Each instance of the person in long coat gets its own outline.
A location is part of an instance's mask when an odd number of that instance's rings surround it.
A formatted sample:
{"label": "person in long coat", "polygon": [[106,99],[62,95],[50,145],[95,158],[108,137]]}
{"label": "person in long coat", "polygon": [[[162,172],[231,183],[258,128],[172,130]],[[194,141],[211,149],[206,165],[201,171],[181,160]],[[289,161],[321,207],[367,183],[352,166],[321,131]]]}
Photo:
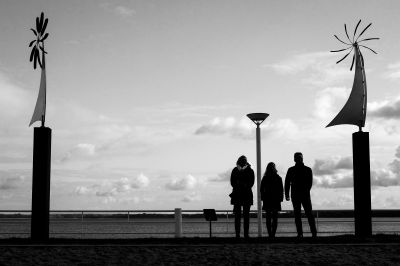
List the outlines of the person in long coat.
{"label": "person in long coat", "polygon": [[277,173],[276,167],[274,163],[270,162],[267,166],[265,173],[261,182],[260,190],[261,194],[261,198],[263,202],[263,209],[266,213],[266,225],[269,237],[274,238],[276,233],[278,222],[278,212],[281,211],[281,203],[283,200],[283,186],[282,179]]}
{"label": "person in long coat", "polygon": [[244,155],[239,157],[237,161],[236,166],[232,171],[230,180],[232,188],[232,192],[230,195],[231,199],[231,203],[234,207],[233,209],[235,216],[235,227],[236,237],[240,237],[241,222],[241,218],[242,208],[243,208],[244,232],[244,237],[247,238],[249,237],[249,218],[250,206],[253,205],[253,195],[252,188],[254,184],[254,172],[251,168],[250,164],[247,162],[247,158]]}

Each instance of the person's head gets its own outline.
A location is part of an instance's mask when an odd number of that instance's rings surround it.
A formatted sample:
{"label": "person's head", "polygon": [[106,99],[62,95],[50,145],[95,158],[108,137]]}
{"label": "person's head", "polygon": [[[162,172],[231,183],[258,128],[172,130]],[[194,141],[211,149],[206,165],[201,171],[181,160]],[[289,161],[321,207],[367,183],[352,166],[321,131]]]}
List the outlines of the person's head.
{"label": "person's head", "polygon": [[246,156],[243,155],[239,157],[236,164],[238,166],[243,167],[247,165],[247,160]]}
{"label": "person's head", "polygon": [[271,162],[269,163],[268,163],[264,176],[267,176],[272,175],[277,173],[277,172],[276,168],[275,163]]}
{"label": "person's head", "polygon": [[294,155],[294,161],[297,163],[303,163],[303,154],[300,152],[296,152]]}

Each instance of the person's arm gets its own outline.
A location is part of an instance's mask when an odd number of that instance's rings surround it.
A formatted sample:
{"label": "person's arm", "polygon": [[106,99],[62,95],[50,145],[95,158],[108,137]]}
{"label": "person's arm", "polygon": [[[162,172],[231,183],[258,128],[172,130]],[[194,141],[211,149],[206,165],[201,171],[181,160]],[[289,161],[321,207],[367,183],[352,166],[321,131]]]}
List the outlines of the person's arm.
{"label": "person's arm", "polygon": [[285,197],[288,202],[290,199],[289,193],[290,189],[291,181],[291,174],[290,167],[286,175],[285,180]]}
{"label": "person's arm", "polygon": [[309,185],[308,183],[309,190],[311,190],[313,183],[313,175],[312,170],[313,169],[309,168]]}
{"label": "person's arm", "polygon": [[283,187],[282,179],[280,176],[278,181],[279,185],[278,183],[279,188],[278,189],[280,197],[280,202],[282,202],[284,198],[284,194]]}
{"label": "person's arm", "polygon": [[249,183],[250,188],[252,188],[254,184],[255,179],[255,175],[253,169],[251,169],[251,171]]}
{"label": "person's arm", "polygon": [[260,189],[261,197],[262,198],[263,198],[263,194],[265,194],[266,187],[265,176],[264,176],[261,181]]}
{"label": "person's arm", "polygon": [[237,184],[236,176],[235,171],[236,168],[234,168],[231,173],[230,183],[231,183],[232,188],[235,188]]}

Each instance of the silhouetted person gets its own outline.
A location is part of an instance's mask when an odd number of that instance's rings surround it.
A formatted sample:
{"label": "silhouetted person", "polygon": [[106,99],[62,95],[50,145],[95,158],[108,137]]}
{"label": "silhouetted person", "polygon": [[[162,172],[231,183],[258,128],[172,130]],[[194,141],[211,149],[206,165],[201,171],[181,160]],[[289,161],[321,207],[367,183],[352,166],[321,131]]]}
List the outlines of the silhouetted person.
{"label": "silhouetted person", "polygon": [[316,237],[317,232],[316,231],[315,221],[312,212],[312,205],[311,201],[310,192],[312,186],[313,180],[312,169],[304,165],[303,160],[303,154],[297,151],[294,155],[295,166],[289,168],[286,176],[285,183],[285,192],[286,200],[290,201],[289,192],[291,188],[291,195],[294,212],[296,228],[297,229],[298,237],[303,237],[302,223],[301,218],[301,205],[303,205],[304,210],[308,220],[311,232],[313,237]]}
{"label": "silhouetted person", "polygon": [[239,157],[236,164],[237,166],[232,170],[230,182],[233,189],[230,195],[231,199],[231,203],[234,207],[233,211],[235,215],[235,227],[236,237],[240,237],[241,219],[241,212],[243,206],[244,232],[244,237],[247,238],[249,237],[249,216],[250,206],[253,205],[253,197],[252,188],[254,184],[254,172],[251,168],[250,164],[247,161],[247,159],[244,155]]}
{"label": "silhouetted person", "polygon": [[265,173],[261,182],[261,186],[260,190],[261,194],[261,198],[263,202],[263,208],[266,212],[266,225],[269,237],[274,238],[276,233],[278,217],[278,212],[281,211],[281,203],[283,200],[283,189],[282,178],[278,174],[274,163],[270,162],[267,166]]}

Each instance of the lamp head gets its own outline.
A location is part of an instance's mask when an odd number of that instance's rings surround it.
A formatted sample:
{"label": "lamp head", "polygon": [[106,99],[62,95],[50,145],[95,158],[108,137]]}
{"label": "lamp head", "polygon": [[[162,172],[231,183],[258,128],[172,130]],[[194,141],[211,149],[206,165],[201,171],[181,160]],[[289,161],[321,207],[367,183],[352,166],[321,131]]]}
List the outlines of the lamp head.
{"label": "lamp head", "polygon": [[251,114],[247,114],[247,117],[253,121],[256,125],[259,125],[270,115],[266,113],[249,113]]}

